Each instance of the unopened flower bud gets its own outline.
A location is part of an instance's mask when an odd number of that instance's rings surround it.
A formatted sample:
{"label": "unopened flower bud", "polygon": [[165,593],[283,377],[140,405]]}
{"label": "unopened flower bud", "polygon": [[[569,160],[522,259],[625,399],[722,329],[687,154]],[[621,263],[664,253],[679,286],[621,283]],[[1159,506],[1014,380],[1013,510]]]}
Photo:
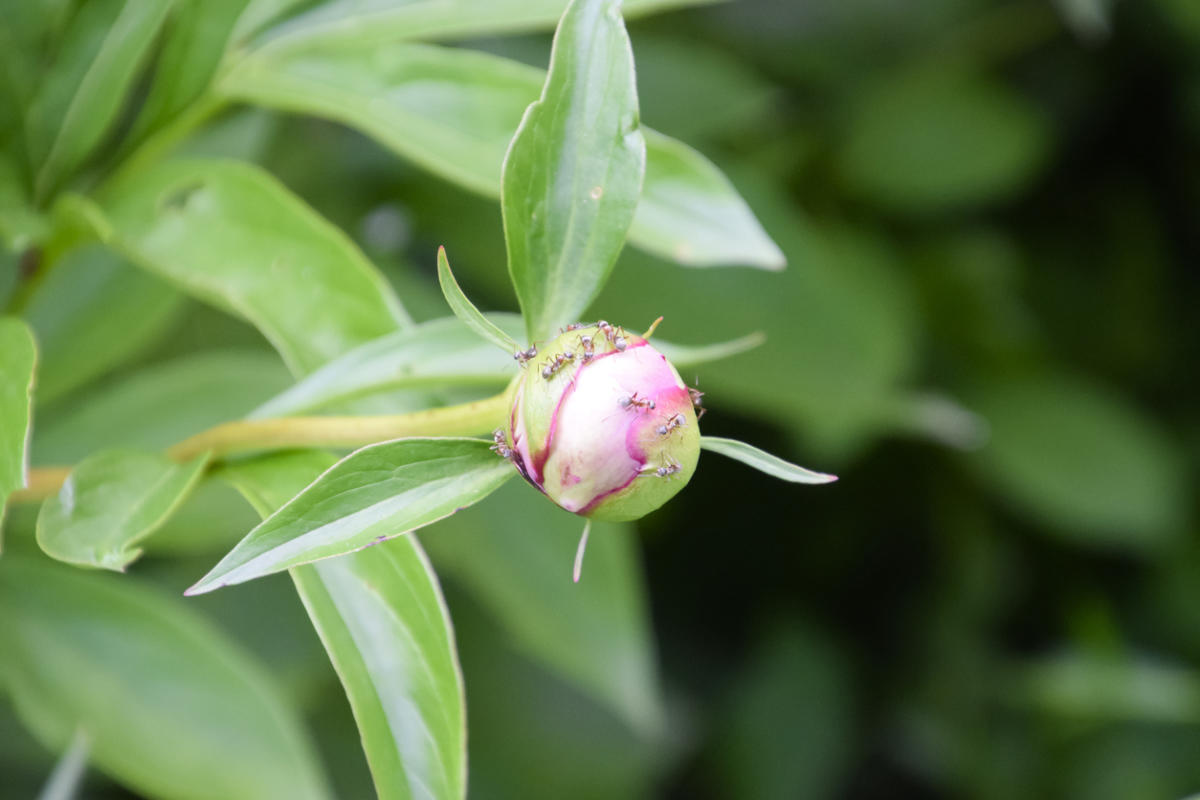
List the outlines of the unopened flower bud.
{"label": "unopened flower bud", "polygon": [[643,338],[603,322],[594,325],[574,326],[538,350],[537,359],[530,359],[516,386],[508,433],[514,463],[525,478],[563,508],[590,518],[619,521],[637,519],[662,505],[687,484],[697,465],[700,438],[692,395],[670,363]]}

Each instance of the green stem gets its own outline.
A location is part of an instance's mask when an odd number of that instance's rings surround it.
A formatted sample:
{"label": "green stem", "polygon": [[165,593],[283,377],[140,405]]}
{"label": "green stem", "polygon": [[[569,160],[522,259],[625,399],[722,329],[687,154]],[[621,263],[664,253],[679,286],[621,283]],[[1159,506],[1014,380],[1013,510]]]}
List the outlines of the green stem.
{"label": "green stem", "polygon": [[[511,402],[511,392],[506,390],[498,395],[468,403],[397,415],[337,417],[291,417],[271,419],[234,421],[218,425],[182,441],[166,450],[173,461],[185,462],[206,451],[211,454],[214,462],[225,456],[253,451],[301,448],[355,448],[390,439],[418,436],[469,436],[485,434],[504,425]],[[29,502],[42,500],[58,491],[70,473],[70,467],[46,467],[29,470],[26,488],[11,494],[10,501]]]}

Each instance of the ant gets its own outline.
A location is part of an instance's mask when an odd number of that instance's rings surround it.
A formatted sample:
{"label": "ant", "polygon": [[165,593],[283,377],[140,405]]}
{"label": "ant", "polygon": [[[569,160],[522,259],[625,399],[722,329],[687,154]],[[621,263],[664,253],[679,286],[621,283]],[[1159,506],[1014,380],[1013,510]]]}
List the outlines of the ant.
{"label": "ant", "polygon": [[701,399],[704,395],[704,392],[702,392],[697,389],[688,387],[688,392],[696,412],[697,420],[699,420],[704,414],[706,410],[702,404]]}
{"label": "ant", "polygon": [[516,352],[513,357],[521,367],[525,367],[528,361],[536,357],[538,353],[536,345],[532,345],[526,350]]}
{"label": "ant", "polygon": [[656,431],[661,437],[669,434],[675,429],[683,426],[685,422],[683,415],[676,413],[669,418],[665,424],[659,426]]}
{"label": "ant", "polygon": [[678,473],[681,469],[681,465],[674,462],[670,462],[656,469],[655,474],[659,478],[667,477],[673,474]]}
{"label": "ant", "polygon": [[568,351],[555,355],[552,360],[547,362],[543,367],[541,373],[543,378],[549,380],[564,366],[574,360],[575,356],[573,352]]}
{"label": "ant", "polygon": [[649,409],[653,410],[656,406],[654,399],[643,399],[639,398],[636,392],[629,396],[621,397],[618,402],[621,407],[626,409],[635,408]]}
{"label": "ant", "polygon": [[489,449],[496,453],[501,457],[505,459],[511,459],[513,452],[508,446],[506,434],[503,429],[497,428],[493,433],[493,444]]}
{"label": "ant", "polygon": [[584,363],[588,362],[594,357],[593,342],[592,336],[584,334],[580,336],[579,341],[580,344],[583,349],[581,358]]}

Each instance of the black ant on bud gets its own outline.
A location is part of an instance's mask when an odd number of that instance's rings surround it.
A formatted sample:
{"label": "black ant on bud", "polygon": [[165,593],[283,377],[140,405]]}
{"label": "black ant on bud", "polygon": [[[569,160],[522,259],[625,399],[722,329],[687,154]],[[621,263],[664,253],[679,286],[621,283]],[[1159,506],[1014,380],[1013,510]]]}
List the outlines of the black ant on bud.
{"label": "black ant on bud", "polygon": [[701,400],[705,393],[697,389],[688,387],[688,392],[696,412],[697,420],[698,420],[702,417],[706,410],[703,406]]}
{"label": "black ant on bud", "polygon": [[582,361],[585,363],[594,357],[593,342],[593,338],[589,335],[580,335],[579,342],[582,348]]}
{"label": "black ant on bud", "polygon": [[522,367],[526,366],[527,362],[537,356],[538,351],[536,346],[531,345],[527,350],[517,352],[512,356],[518,363]]}
{"label": "black ant on bud", "polygon": [[669,418],[665,424],[659,426],[655,431],[661,436],[666,436],[677,428],[681,427],[686,423],[683,415],[676,413]]}
{"label": "black ant on bud", "polygon": [[618,402],[621,407],[627,409],[634,408],[649,409],[653,410],[656,406],[654,399],[645,399],[639,398],[636,392],[630,396],[621,397]]}
{"label": "black ant on bud", "polygon": [[496,453],[501,457],[505,459],[511,459],[513,452],[508,446],[507,438],[504,430],[498,428],[493,433],[493,444],[489,449]]}
{"label": "black ant on bud", "polygon": [[655,474],[659,478],[667,477],[680,471],[682,466],[677,463],[671,462],[656,469]]}
{"label": "black ant on bud", "polygon": [[543,367],[541,373],[543,378],[549,380],[565,365],[573,361],[575,357],[574,353],[567,351],[554,356],[552,361],[546,363]]}

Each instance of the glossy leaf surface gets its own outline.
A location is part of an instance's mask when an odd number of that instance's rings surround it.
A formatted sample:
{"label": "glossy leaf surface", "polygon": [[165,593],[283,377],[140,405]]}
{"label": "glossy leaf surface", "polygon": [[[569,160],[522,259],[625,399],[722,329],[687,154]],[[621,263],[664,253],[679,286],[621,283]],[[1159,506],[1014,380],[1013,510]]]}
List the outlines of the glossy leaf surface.
{"label": "glossy leaf surface", "polygon": [[349,348],[393,331],[408,319],[380,274],[342,232],[327,222],[263,170],[248,164],[217,160],[195,159],[168,161],[126,177],[104,193],[106,237],[141,266],[163,275],[195,296],[251,321],[275,347],[296,373],[306,373]]}
{"label": "glossy leaf surface", "polygon": [[701,448],[739,461],[760,471],[779,479],[796,483],[821,484],[836,481],[836,476],[817,472],[795,465],[741,441],[717,437],[701,436]]}
{"label": "glossy leaf surface", "polygon": [[45,502],[38,517],[37,540],[43,551],[60,561],[121,571],[142,553],[135,545],[154,532],[186,498],[200,479],[208,460],[205,455],[182,464],[174,463],[164,455],[130,450],[108,450],[89,456],[73,469],[58,494]]}
{"label": "glossy leaf surface", "polygon": [[[517,62],[476,51],[424,45],[370,44],[321,38],[302,47],[280,52],[272,48],[245,58],[218,86],[217,91],[231,99],[328,118],[353,127],[433,173],[487,196],[500,196],[501,163],[524,110],[539,94],[546,72]],[[646,133],[646,172],[643,191],[629,234],[631,244],[655,254],[691,266],[734,264],[771,268],[783,265],[782,255],[747,205],[717,167],[695,150],[662,134]]]}
{"label": "glossy leaf surface", "polygon": [[[463,691],[450,620],[435,576],[414,536],[395,539],[364,550],[290,570],[294,582],[340,678],[354,712],[378,796],[384,800],[415,798],[460,798],[465,795],[466,735]],[[264,516],[281,507],[335,460],[324,452],[302,451],[228,465],[220,475],[239,488]]]}
{"label": "glossy leaf surface", "polygon": [[332,556],[343,554],[412,531],[479,501],[516,474],[511,464],[491,451],[489,441],[466,438],[408,438],[367,446],[345,457],[246,536],[211,572],[187,592],[198,594]]}
{"label": "glossy leaf surface", "polygon": [[3,516],[3,503],[11,492],[24,486],[27,461],[27,451],[35,365],[37,357],[33,336],[24,322],[13,317],[0,317],[0,521]]}
{"label": "glossy leaf surface", "polygon": [[36,182],[37,194],[44,196],[60,179],[78,166],[100,142],[115,120],[137,76],[138,67],[149,51],[173,3],[160,0],[99,0],[83,5],[73,21],[53,68],[46,74],[30,109],[28,127],[35,160],[39,165]]}
{"label": "glossy leaf surface", "polygon": [[324,780],[295,710],[282,700],[265,669],[175,596],[145,587],[132,577],[90,574],[78,569],[6,557],[0,565],[0,613],[6,644],[0,651],[0,677],[20,718],[43,745],[55,751],[65,747],[78,727],[90,736],[92,764],[143,795],[182,800],[222,797],[231,800],[314,800],[327,797]]}
{"label": "glossy leaf surface", "polygon": [[558,326],[575,320],[594,298],[614,266],[636,209],[645,172],[645,140],[639,128],[636,86],[631,47],[620,14],[620,0],[573,0],[556,30],[549,71],[540,98],[527,109],[510,146],[503,165],[501,197],[509,270],[524,316],[529,340],[545,338]]}

